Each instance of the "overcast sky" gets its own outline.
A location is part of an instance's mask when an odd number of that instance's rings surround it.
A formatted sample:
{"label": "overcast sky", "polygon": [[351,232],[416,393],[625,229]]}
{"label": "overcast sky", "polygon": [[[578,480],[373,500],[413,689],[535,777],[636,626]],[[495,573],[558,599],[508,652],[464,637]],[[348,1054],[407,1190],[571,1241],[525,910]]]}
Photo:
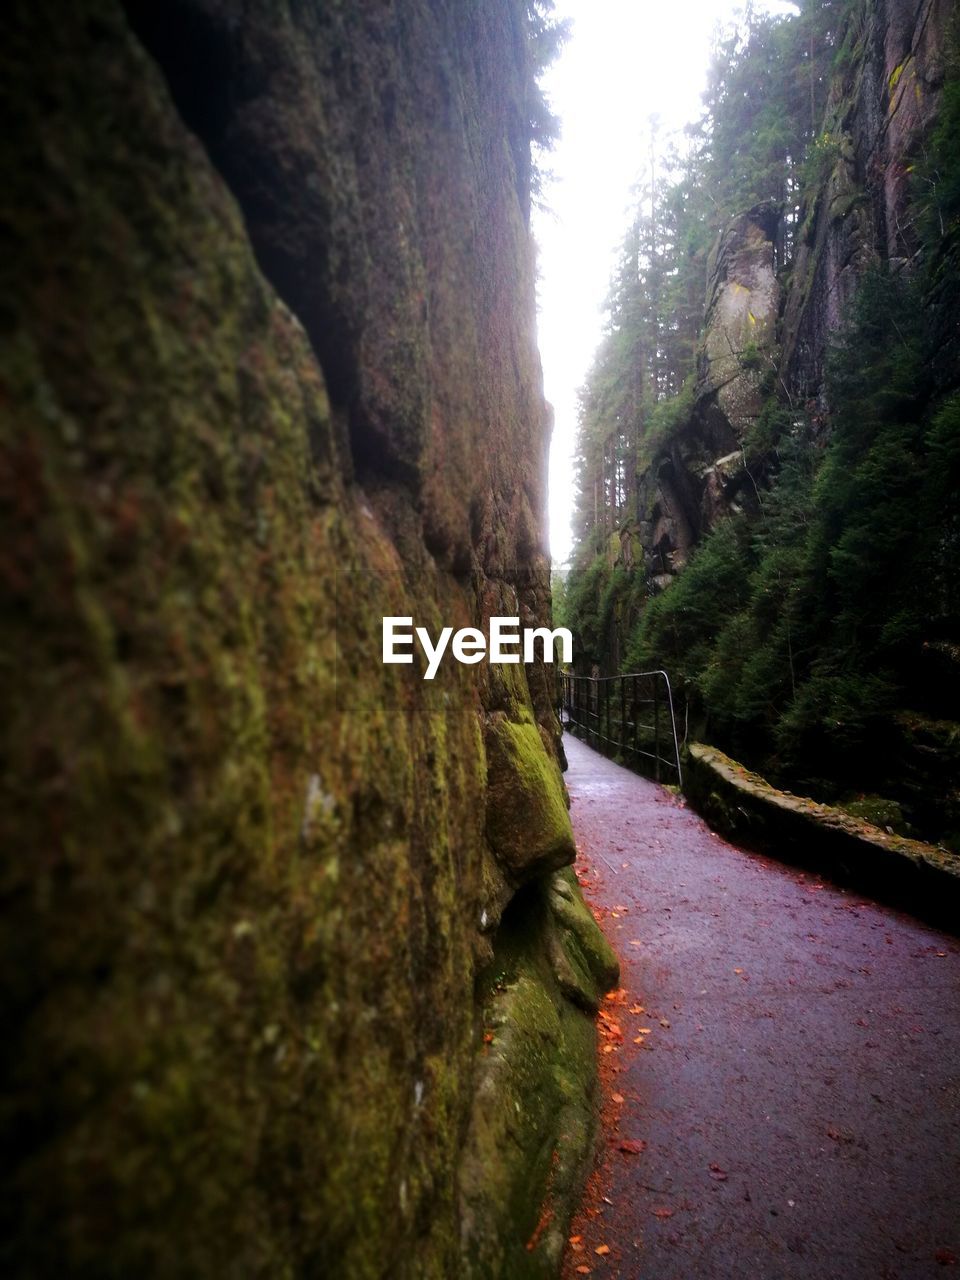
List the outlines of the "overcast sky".
{"label": "overcast sky", "polygon": [[[573,19],[572,36],[543,83],[555,111],[561,116],[562,137],[545,162],[557,176],[544,193],[550,212],[534,214],[534,230],[539,248],[539,335],[546,394],[556,414],[551,456],[550,497],[550,536],[555,565],[567,560],[572,546],[569,524],[574,492],[572,457],[576,427],[576,393],[585,377],[602,332],[601,309],[619,247],[627,228],[632,189],[641,175],[643,143],[651,114],[658,115],[662,134],[699,117],[713,27],[740,6],[730,0],[557,0],[557,15]],[[774,1],[760,6],[785,11],[793,6]]]}

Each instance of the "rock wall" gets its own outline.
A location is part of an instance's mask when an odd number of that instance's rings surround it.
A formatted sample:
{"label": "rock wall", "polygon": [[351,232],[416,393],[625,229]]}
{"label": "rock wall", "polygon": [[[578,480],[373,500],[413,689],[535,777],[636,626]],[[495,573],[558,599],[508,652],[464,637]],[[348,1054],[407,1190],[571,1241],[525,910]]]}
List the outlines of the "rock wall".
{"label": "rock wall", "polygon": [[551,1274],[591,1143],[594,1040],[590,1012],[616,969],[567,872],[574,848],[556,756],[551,676],[545,668],[447,666],[428,684],[421,668],[380,665],[380,617],[392,612],[430,627],[480,625],[494,612],[542,622],[550,611],[543,527],[547,424],[535,345],[528,205],[530,69],[522,3],[253,4],[87,0],[72,6],[18,0],[7,18],[0,89],[3,131],[0,507],[2,511],[4,1031],[4,1272],[12,1276],[515,1276]]}
{"label": "rock wall", "polygon": [[848,885],[947,929],[955,928],[960,890],[960,857],[938,846],[899,836],[845,810],[779,790],[714,747],[695,742],[690,744],[684,788],[690,801],[714,829],[750,848],[763,850],[778,859],[816,870],[836,883]]}
{"label": "rock wall", "polygon": [[824,360],[830,337],[841,325],[864,269],[881,258],[895,268],[908,269],[919,246],[909,208],[911,169],[935,116],[945,73],[945,51],[954,6],[951,0],[885,0],[851,11],[824,120],[821,142],[825,162],[823,175],[806,208],[788,286],[782,324],[784,379],[797,400],[821,399],[823,392]]}

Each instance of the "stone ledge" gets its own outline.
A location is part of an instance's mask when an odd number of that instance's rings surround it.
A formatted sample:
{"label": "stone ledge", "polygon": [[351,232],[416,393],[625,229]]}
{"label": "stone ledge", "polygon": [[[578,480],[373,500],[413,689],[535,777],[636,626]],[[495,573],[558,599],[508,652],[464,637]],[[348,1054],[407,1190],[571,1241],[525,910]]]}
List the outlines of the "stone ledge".
{"label": "stone ledge", "polygon": [[719,832],[745,845],[821,873],[840,885],[850,885],[950,930],[960,933],[960,857],[935,846],[893,835],[836,808],[778,790],[760,776],[751,772],[716,748],[696,742],[690,746],[684,790],[693,807]]}

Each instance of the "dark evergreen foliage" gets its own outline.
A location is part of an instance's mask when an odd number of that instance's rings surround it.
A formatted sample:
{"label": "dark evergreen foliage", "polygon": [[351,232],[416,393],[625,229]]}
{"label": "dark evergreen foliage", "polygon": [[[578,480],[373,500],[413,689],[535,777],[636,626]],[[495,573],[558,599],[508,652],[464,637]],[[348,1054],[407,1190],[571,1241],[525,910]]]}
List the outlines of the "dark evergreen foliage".
{"label": "dark evergreen foliage", "polygon": [[[817,130],[831,69],[842,76],[850,44],[842,23],[851,5],[809,5],[793,20],[751,16],[719,41],[697,145],[660,191],[655,232],[644,242],[642,214],[631,229],[610,302],[610,327],[582,397],[578,523],[580,572],[568,584],[566,619],[577,637],[577,653],[607,670],[667,667],[689,704],[695,731],[775,777],[829,798],[863,789],[898,797],[919,829],[954,840],[948,808],[928,802],[931,778],[917,777],[915,739],[951,745],[957,736],[942,719],[947,694],[926,674],[931,651],[960,653],[960,351],[956,290],[960,267],[960,83],[956,53],[947,51],[948,76],[936,125],[914,167],[913,231],[919,252],[912,273],[879,263],[863,277],[858,296],[829,356],[825,395],[828,411],[810,422],[772,378],[767,407],[743,445],[745,458],[768,478],[756,515],[720,521],[667,589],[658,593],[639,566],[624,575],[610,539],[628,536],[641,491],[635,475],[687,420],[698,311],[681,303],[703,269],[707,233],[730,214],[771,196],[786,208],[780,260],[788,266],[805,183],[813,190],[835,158],[837,139]],[[611,653],[610,618],[618,610],[639,615],[622,660]],[[651,370],[665,358],[669,372],[658,379]]]}

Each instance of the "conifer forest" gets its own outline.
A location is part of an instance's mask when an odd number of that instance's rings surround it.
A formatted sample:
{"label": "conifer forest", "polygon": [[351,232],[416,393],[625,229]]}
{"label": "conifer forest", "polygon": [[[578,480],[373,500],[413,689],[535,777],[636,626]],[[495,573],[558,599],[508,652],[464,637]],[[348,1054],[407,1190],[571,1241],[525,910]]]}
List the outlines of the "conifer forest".
{"label": "conifer forest", "polygon": [[559,589],[582,672],[616,673],[665,666],[680,687],[687,736],[707,740],[794,790],[848,806],[896,830],[960,847],[958,762],[960,416],[956,276],[960,246],[960,67],[952,15],[925,10],[925,46],[887,69],[874,4],[809,2],[794,16],[776,18],[753,10],[717,40],[702,119],[677,144],[663,145],[652,131],[634,215],[607,300],[607,332],[581,395],[574,561]]}

